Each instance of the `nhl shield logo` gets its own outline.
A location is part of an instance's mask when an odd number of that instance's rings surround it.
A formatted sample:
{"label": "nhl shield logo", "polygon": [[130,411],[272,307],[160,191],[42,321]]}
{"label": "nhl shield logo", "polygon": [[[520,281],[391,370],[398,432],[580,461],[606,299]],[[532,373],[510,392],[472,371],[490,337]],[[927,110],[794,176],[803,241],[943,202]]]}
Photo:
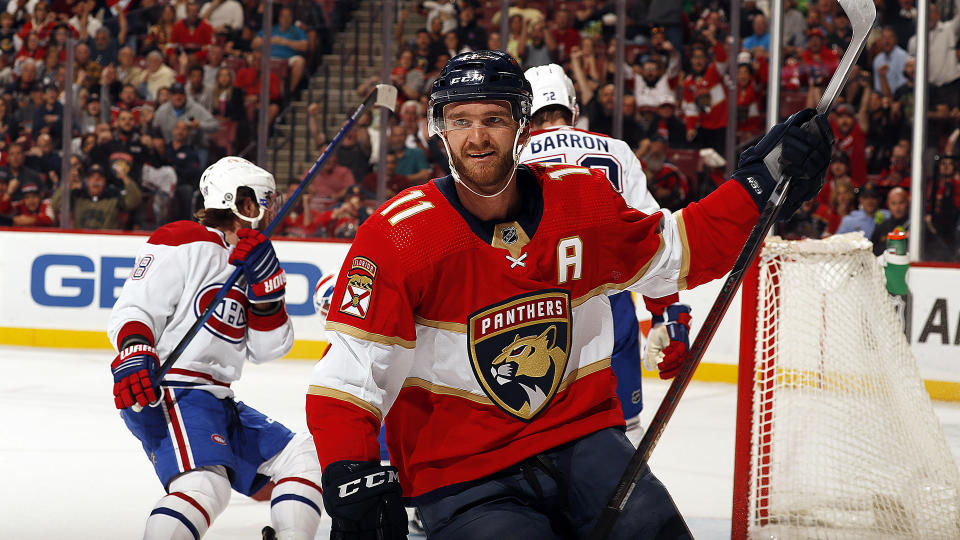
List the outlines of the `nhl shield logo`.
{"label": "nhl shield logo", "polygon": [[524,421],[530,421],[548,406],[557,391],[567,365],[570,343],[570,292],[558,289],[550,289],[512,298],[471,314],[468,323],[468,346],[474,375],[490,399],[500,408],[511,416]]}
{"label": "nhl shield logo", "polygon": [[349,315],[360,318],[365,318],[369,310],[377,268],[376,264],[364,257],[357,256],[352,260],[351,268],[347,273],[347,285],[340,311]]}

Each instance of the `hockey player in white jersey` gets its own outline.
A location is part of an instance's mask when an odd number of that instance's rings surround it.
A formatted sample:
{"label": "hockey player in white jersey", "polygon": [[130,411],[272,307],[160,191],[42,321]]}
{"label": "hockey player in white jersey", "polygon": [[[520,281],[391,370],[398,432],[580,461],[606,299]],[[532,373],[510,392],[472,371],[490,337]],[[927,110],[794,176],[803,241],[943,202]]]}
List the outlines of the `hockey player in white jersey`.
{"label": "hockey player in white jersey", "polygon": [[[109,318],[108,335],[119,354],[112,364],[115,403],[128,429],[139,439],[167,494],[159,500],[146,521],[144,538],[188,540],[201,538],[214,520],[226,507],[233,489],[250,496],[272,480],[276,484],[271,495],[271,528],[264,528],[264,538],[308,540],[314,538],[321,516],[320,467],[310,434],[298,434],[235,398],[230,385],[240,378],[245,359],[258,363],[279,359],[293,347],[293,330],[284,305],[285,276],[269,239],[255,229],[272,218],[276,187],[272,174],[239,157],[225,157],[207,168],[199,181],[205,207],[197,215],[199,222],[177,221],[155,231],[140,250],[133,269]],[[234,271],[234,265],[242,267],[242,276],[161,382],[158,378],[159,360],[167,357]],[[136,413],[134,403],[144,408]]]}
{"label": "hockey player in white jersey", "polygon": [[[574,84],[559,65],[549,64],[528,69],[524,74],[532,87],[533,94],[530,142],[524,148],[520,157],[521,163],[552,162],[572,164],[603,170],[616,191],[623,196],[628,205],[649,215],[660,211],[660,206],[647,189],[647,180],[640,162],[626,142],[604,135],[574,128],[578,113]],[[615,346],[611,364],[617,378],[617,391],[628,427],[637,426],[642,405],[639,333],[639,326],[631,293],[626,292],[609,297],[614,317]],[[678,303],[678,296],[674,294],[660,299],[644,298],[646,306],[653,316],[653,323],[643,364],[648,370],[659,370],[661,378],[672,378],[679,369],[688,348],[689,306]]]}

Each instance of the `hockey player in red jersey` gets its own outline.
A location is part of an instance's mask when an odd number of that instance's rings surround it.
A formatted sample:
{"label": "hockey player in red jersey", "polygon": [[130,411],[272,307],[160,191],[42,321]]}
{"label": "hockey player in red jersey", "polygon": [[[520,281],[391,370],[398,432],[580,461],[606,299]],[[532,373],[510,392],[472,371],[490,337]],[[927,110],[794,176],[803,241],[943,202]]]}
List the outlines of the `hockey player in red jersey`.
{"label": "hockey player in red jersey", "polygon": [[[286,355],[293,343],[293,330],[284,305],[285,278],[269,239],[255,229],[271,219],[276,186],[272,174],[239,157],[226,157],[207,168],[199,182],[205,209],[198,213],[199,222],[179,221],[164,226],[153,233],[140,252],[109,319],[108,336],[120,353],[112,364],[115,402],[128,429],[140,440],[167,494],[159,500],[147,519],[144,539],[190,540],[200,538],[227,505],[232,489],[251,496],[271,480],[276,484],[271,493],[271,521],[276,539],[312,540],[321,518],[320,469],[310,434],[296,434],[245,403],[234,400],[231,384],[240,378],[245,358],[260,364]],[[159,359],[167,357],[235,269],[234,265],[242,267],[242,276],[161,382],[157,378]]]}
{"label": "hockey player in red jersey", "polygon": [[[563,538],[587,536],[635,450],[626,437],[610,361],[614,340],[609,295],[627,289],[656,299],[719,277],[729,270],[776,183],[761,161],[782,139],[785,172],[794,176],[787,213],[818,192],[828,162],[832,137],[823,116],[801,128],[815,113],[809,110],[795,115],[746,152],[734,177],[703,200],[675,213],[645,213],[629,207],[600,172],[571,165],[535,164],[518,166],[519,153],[529,137],[530,87],[516,61],[499,50],[459,54],[444,67],[434,84],[428,111],[429,130],[446,146],[453,175],[405,190],[383,205],[361,227],[339,274],[326,327],[332,348],[314,369],[307,397],[307,420],[323,466],[323,501],[333,520],[332,539],[405,538],[406,520],[400,501],[417,506],[430,539]],[[690,533],[664,487],[647,468],[616,525],[612,538],[690,538]],[[379,464],[376,438],[384,417],[392,467]]]}

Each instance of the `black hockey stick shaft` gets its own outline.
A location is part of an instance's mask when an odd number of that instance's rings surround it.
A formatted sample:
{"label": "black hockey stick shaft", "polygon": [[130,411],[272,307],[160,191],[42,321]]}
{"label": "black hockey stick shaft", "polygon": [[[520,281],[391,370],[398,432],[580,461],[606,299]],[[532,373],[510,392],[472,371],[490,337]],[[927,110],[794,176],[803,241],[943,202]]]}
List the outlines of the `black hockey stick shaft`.
{"label": "black hockey stick shaft", "polygon": [[[264,231],[264,235],[269,237],[291,210],[293,205],[300,197],[303,191],[310,185],[324,163],[343,137],[351,128],[358,118],[367,110],[375,105],[379,105],[393,111],[396,97],[396,89],[389,85],[381,85],[376,86],[368,95],[360,106],[355,110],[328,145],[326,149],[301,179],[299,185]],[[215,309],[223,300],[230,289],[240,277],[242,269],[238,266],[223,285],[214,298],[183,336],[180,341],[160,367],[158,376],[159,380],[168,372],[183,353]]]}

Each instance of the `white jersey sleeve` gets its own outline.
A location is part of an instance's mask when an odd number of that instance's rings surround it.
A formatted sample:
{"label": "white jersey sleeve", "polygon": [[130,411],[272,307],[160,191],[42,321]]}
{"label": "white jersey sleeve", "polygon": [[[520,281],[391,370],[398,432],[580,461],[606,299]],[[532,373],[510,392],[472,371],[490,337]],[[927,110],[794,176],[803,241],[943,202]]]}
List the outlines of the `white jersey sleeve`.
{"label": "white jersey sleeve", "polygon": [[521,153],[520,163],[550,162],[565,163],[603,170],[616,191],[621,193],[628,205],[647,214],[655,213],[661,208],[647,189],[647,181],[640,162],[625,142],[611,137],[567,126],[562,126],[533,131],[530,140]]}

